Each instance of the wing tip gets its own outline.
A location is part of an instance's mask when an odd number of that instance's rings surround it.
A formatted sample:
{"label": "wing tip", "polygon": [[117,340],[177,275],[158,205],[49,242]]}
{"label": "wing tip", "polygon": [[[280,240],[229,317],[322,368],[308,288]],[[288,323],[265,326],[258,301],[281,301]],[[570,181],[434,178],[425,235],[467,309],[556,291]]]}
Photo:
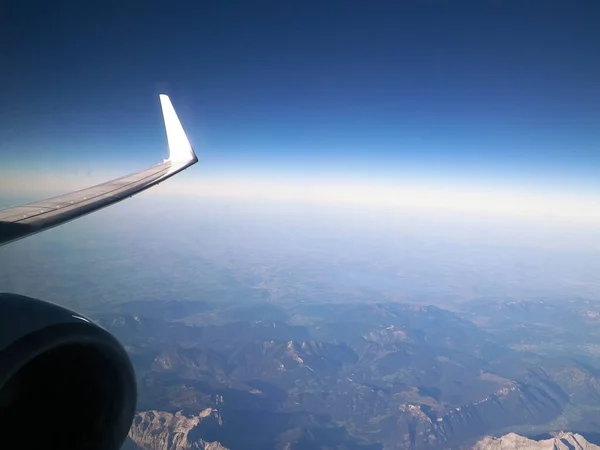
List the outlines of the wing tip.
{"label": "wing tip", "polygon": [[170,97],[166,94],[160,92],[159,97],[161,105],[167,136],[169,151],[169,157],[167,161],[182,163],[182,162],[194,164],[199,160],[193,149],[171,102]]}

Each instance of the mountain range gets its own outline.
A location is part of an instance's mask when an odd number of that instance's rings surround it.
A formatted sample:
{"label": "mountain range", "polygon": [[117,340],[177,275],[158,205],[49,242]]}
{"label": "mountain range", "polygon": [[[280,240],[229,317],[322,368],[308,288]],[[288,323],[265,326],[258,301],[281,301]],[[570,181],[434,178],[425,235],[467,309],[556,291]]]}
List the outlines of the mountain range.
{"label": "mountain range", "polygon": [[[428,305],[397,303],[380,303],[270,305],[272,319],[254,320],[265,305],[250,306],[195,305],[184,302],[143,302],[126,304],[117,312],[96,311],[94,318],[124,343],[137,370],[139,394],[138,411],[128,444],[144,449],[223,448],[232,449],[411,449],[470,448],[487,435],[512,432],[530,436],[569,428],[585,436],[600,429],[600,367],[594,353],[600,307],[580,300],[561,307],[543,302],[475,302],[450,310]],[[498,443],[505,449],[510,437]],[[497,445],[489,438],[486,445]]]}

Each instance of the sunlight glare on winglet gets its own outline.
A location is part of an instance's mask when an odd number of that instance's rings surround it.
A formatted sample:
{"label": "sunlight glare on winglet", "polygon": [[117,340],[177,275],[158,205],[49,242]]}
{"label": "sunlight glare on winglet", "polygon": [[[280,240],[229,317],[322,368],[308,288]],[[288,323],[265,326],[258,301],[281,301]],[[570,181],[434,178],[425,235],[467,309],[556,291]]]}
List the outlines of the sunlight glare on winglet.
{"label": "sunlight glare on winglet", "polygon": [[197,159],[187,137],[168,96],[164,94],[160,94],[159,96],[163,113],[169,149],[169,157],[167,161],[176,162],[187,162]]}

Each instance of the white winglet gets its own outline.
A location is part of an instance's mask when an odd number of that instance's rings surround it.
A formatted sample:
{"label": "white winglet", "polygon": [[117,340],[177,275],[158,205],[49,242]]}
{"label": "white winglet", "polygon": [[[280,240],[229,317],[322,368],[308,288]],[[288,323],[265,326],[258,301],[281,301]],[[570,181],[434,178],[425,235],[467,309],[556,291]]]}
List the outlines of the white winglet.
{"label": "white winglet", "polygon": [[159,96],[163,113],[169,149],[169,157],[167,161],[176,162],[185,162],[194,160],[197,161],[197,158],[192,148],[168,96],[164,94],[160,94]]}

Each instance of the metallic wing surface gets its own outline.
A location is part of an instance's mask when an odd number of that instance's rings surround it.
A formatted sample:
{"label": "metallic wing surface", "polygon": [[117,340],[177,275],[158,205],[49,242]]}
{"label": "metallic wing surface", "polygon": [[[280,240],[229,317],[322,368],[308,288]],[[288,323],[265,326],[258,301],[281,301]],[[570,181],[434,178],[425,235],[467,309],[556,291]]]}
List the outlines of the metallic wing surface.
{"label": "metallic wing surface", "polygon": [[169,147],[169,158],[154,166],[138,172],[97,185],[56,197],[6,209],[0,211],[0,245],[52,228],[118,202],[158,184],[194,164],[198,161],[168,96],[161,93],[160,99]]}

